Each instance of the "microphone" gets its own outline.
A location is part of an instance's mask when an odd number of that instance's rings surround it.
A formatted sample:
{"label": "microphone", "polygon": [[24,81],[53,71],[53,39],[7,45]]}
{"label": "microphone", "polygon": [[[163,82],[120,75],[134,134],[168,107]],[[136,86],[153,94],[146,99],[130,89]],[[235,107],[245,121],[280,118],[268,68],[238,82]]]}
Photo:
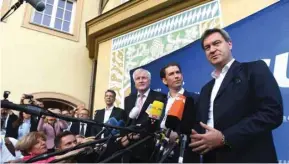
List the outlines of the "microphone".
{"label": "microphone", "polygon": [[[120,130],[117,129],[113,129],[110,134],[110,135],[114,135],[112,136],[119,134],[120,134]],[[116,126],[123,127],[125,126],[125,122],[122,120],[120,120],[118,121]]]}
{"label": "microphone", "polygon": [[187,135],[183,134],[181,134],[181,142],[180,149],[180,153],[178,161],[178,163],[183,163],[184,152],[185,150],[187,139]]}
{"label": "microphone", "polygon": [[[12,103],[12,102],[1,100],[1,107],[4,108],[16,110],[18,111],[27,113],[33,115],[39,116],[43,114],[50,115],[51,115],[51,113],[39,107],[30,105],[24,105],[20,104],[20,105]],[[50,114],[47,114],[48,113]]]}
{"label": "microphone", "polygon": [[34,8],[38,11],[40,11],[40,12],[44,10],[45,9],[45,5],[43,1],[42,3],[42,0],[24,0],[28,3]]}
{"label": "microphone", "polygon": [[[109,119],[106,123],[106,124],[111,125],[117,126],[116,125],[118,124],[118,120],[117,122],[116,118],[112,117],[110,118]],[[108,129],[104,127],[95,137],[96,138],[97,138],[103,134],[103,132],[106,137],[108,134],[104,132],[110,131]]]}
{"label": "microphone", "polygon": [[165,125],[168,129],[176,131],[179,126],[182,119],[186,98],[186,97],[182,95],[178,95],[175,99],[175,100],[170,109],[168,112],[166,120]]}
{"label": "microphone", "polygon": [[164,108],[164,103],[160,101],[155,100],[152,104],[150,104],[146,111],[146,112],[149,116],[149,118],[156,120],[160,120],[160,118]]}
{"label": "microphone", "polygon": [[151,104],[150,104],[146,111],[147,115],[148,113],[149,118],[148,122],[149,126],[147,128],[148,131],[151,132],[155,132],[157,127],[156,122],[158,122],[160,120],[164,107],[164,103],[160,101],[156,100]]}
{"label": "microphone", "polygon": [[107,137],[102,139],[91,141],[89,141],[75,146],[75,147],[64,149],[65,150],[56,151],[48,153],[41,154],[34,157],[24,162],[29,163],[33,163],[33,162],[41,160],[46,159],[53,156],[61,155],[74,150],[87,147],[92,145],[99,144],[105,142],[109,139],[112,138],[117,138],[115,137]]}
{"label": "microphone", "polygon": [[[96,152],[98,152],[98,157],[97,161],[98,161],[108,154],[111,155],[111,151],[114,150],[115,146],[115,144],[117,141],[117,139],[112,138],[114,137],[118,137],[120,134],[120,130],[116,129],[113,129],[110,133],[108,137],[110,138],[104,143],[106,144],[99,145],[97,148]],[[125,125],[125,122],[123,120],[119,120],[117,123],[117,126],[122,127],[126,126]]]}
{"label": "microphone", "polygon": [[158,155],[159,158],[164,149],[165,145],[167,145],[167,144],[169,140],[171,131],[177,131],[180,125],[182,118],[183,115],[186,98],[186,97],[180,94],[176,96],[175,100],[172,105],[168,112],[166,119],[165,125],[167,129],[166,134],[164,139],[162,140],[160,149]]}
{"label": "microphone", "polygon": [[130,125],[134,122],[133,121],[137,119],[139,112],[140,114],[140,109],[137,107],[133,107],[129,114],[129,118],[127,122],[126,126]]}

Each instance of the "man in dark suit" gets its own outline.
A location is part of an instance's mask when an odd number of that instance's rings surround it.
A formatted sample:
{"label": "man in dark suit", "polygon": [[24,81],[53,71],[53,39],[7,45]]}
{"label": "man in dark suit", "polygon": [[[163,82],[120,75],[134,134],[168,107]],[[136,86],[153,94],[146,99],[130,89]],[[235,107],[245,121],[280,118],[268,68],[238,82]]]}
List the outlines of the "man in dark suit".
{"label": "man in dark suit", "polygon": [[18,116],[13,113],[12,110],[3,108],[1,108],[1,133],[5,134],[5,137],[11,137],[17,139],[18,134],[18,130],[14,130],[16,129],[12,127],[14,121],[15,122],[18,118]]}
{"label": "man in dark suit", "polygon": [[[140,68],[140,69],[135,70],[133,74],[133,78],[135,83],[135,87],[137,91],[137,93],[133,93],[126,97],[125,100],[125,110],[128,116],[130,112],[131,112],[133,108],[138,110],[137,111],[137,117],[127,124],[128,126],[132,125],[143,124],[147,122],[149,118],[148,114],[145,112],[150,104],[152,104],[155,100],[160,101],[164,103],[165,101],[165,95],[159,92],[154,91],[150,89],[150,86],[151,76],[150,72],[144,69]],[[149,140],[140,146],[137,147],[131,151],[132,153],[129,160],[124,160],[124,162],[150,162],[149,159],[154,147],[154,143],[153,140]],[[121,142],[123,147],[125,147],[129,144],[141,139],[143,137],[138,134],[134,135],[130,134],[122,138]]]}
{"label": "man in dark suit", "polygon": [[276,128],[282,123],[283,109],[281,94],[277,83],[267,66],[263,61],[257,61],[246,63],[241,63],[234,60],[231,53],[232,43],[228,33],[224,30],[215,28],[205,31],[201,39],[203,48],[207,58],[211,64],[215,67],[215,71],[212,73],[213,79],[203,87],[200,94],[197,118],[201,121],[200,125],[200,129],[192,130],[190,145],[193,151],[203,154],[203,158],[204,162],[215,162],[222,163],[226,162],[235,163],[275,163],[277,160],[272,134],[272,130]]}
{"label": "man in dark suit", "polygon": [[[71,126],[70,131],[75,135],[79,135],[87,137],[94,136],[95,136],[95,131],[94,126],[91,125],[86,123],[80,122],[73,122]],[[78,118],[87,119],[89,119],[89,111],[87,109],[83,108],[78,111]]]}
{"label": "man in dark suit", "polygon": [[[116,95],[115,91],[111,90],[107,90],[105,93],[104,99],[106,104],[106,106],[104,109],[98,110],[97,110],[95,115],[94,118],[95,121],[105,123],[112,117],[114,117],[117,121],[122,120],[125,122],[126,122],[127,116],[126,117],[126,112],[122,109],[114,106],[115,98],[116,100]],[[94,129],[96,129],[96,134],[98,134],[102,129],[103,128],[98,126]],[[103,137],[105,137],[104,135]]]}
{"label": "man in dark suit", "polygon": [[[198,98],[197,94],[186,91],[183,87],[183,77],[181,68],[179,64],[175,63],[170,63],[161,69],[160,73],[160,77],[163,83],[168,87],[169,91],[167,95],[165,111],[163,113],[163,118],[161,124],[161,129],[166,129],[166,120],[168,112],[172,107],[177,97],[181,95],[185,96],[185,102],[184,109],[181,122],[176,131],[171,131],[170,135],[170,139],[173,143],[178,138],[179,134],[185,134],[189,137],[191,130],[196,123],[196,109],[195,105]],[[187,146],[184,155],[184,162],[194,163],[199,161],[199,154],[193,153],[191,149]],[[174,156],[166,162],[172,162],[174,163],[179,161],[177,161],[179,154],[179,145],[177,145],[174,150]],[[187,145],[190,144],[187,141]]]}

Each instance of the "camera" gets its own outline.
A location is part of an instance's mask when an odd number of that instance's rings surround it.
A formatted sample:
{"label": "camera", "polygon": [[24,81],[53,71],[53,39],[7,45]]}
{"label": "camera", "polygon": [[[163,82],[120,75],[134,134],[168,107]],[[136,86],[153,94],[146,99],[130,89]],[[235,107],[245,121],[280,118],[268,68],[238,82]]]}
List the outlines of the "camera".
{"label": "camera", "polygon": [[24,98],[27,99],[33,99],[33,95],[28,94],[24,94]]}
{"label": "camera", "polygon": [[5,100],[10,96],[8,95],[12,92],[8,91],[4,91],[3,98],[4,96],[4,100]]}

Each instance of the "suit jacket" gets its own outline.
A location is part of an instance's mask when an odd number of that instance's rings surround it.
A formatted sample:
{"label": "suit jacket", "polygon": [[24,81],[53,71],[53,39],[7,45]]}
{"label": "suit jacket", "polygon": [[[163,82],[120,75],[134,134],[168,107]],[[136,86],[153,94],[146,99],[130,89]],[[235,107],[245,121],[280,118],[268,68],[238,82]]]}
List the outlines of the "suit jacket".
{"label": "suit jacket", "polygon": [[[282,99],[278,84],[267,66],[263,61],[258,61],[246,63],[240,63],[235,61],[229,69],[220,87],[213,104],[214,128],[222,132],[229,146],[225,146],[214,150],[204,156],[204,162],[216,162],[221,163],[225,162],[236,163],[259,163],[263,162],[270,163],[275,163],[277,160],[272,134],[272,130],[276,128],[282,123],[283,111]],[[212,80],[204,86],[201,91],[199,101],[198,112],[197,116],[200,121],[207,123],[208,117],[208,113],[210,106],[210,98],[212,89],[214,85],[214,80]],[[198,132],[205,133],[204,129],[200,128]]]}
{"label": "suit jacket", "polygon": [[[11,137],[17,139],[18,137],[18,131],[20,124],[19,126],[13,127],[13,122],[17,120],[18,118],[18,116],[14,114],[11,114],[8,119],[7,124],[6,130],[6,134],[5,136],[7,137]],[[37,119],[35,117],[31,116],[31,123],[30,132],[37,131]]]}
{"label": "suit jacket", "polygon": [[[183,113],[182,119],[180,123],[179,127],[177,131],[180,134],[186,134],[189,139],[190,136],[191,130],[191,129],[195,129],[193,128],[197,125],[196,118],[196,110],[197,112],[196,106],[196,102],[198,99],[199,95],[194,93],[189,92],[185,90],[183,95],[186,97],[186,100]],[[188,139],[186,149],[185,148],[184,161],[186,163],[195,163],[200,162],[200,158],[198,154],[193,152],[192,153],[192,149],[188,147],[189,141],[190,140]],[[175,154],[172,160],[168,162],[176,163],[178,159],[179,155],[179,145],[175,150]],[[163,110],[163,117],[165,113],[165,110]],[[166,101],[167,103],[167,98]]]}
{"label": "suit jacket", "polygon": [[18,128],[13,128],[12,124],[14,124],[12,123],[18,119],[18,116],[13,113],[9,116],[7,123],[6,132],[5,137],[11,137],[17,139],[18,137]]}
{"label": "suit jacket", "polygon": [[[125,123],[127,118],[126,112],[122,109],[117,107],[115,107],[112,109],[111,116],[110,114],[109,118],[113,117],[117,119],[115,120],[123,120]],[[102,110],[97,110],[95,116],[94,115],[94,120],[101,123],[103,122],[105,113],[105,109],[100,109]],[[95,128],[95,134],[98,134],[102,129],[102,127],[98,126],[96,127]]]}
{"label": "suit jacket", "polygon": [[[146,100],[143,105],[140,113],[138,119],[134,122],[130,124],[141,124],[148,120],[148,114],[145,112],[149,105],[153,103],[153,101],[157,100],[165,103],[165,95],[159,92],[154,91],[151,89]],[[133,107],[135,107],[136,102],[137,98],[137,94],[131,94],[125,98],[125,111],[127,115],[128,116]]]}
{"label": "suit jacket", "polygon": [[[75,135],[79,135],[80,131],[80,122],[73,122],[71,126],[70,131]],[[86,129],[85,133],[85,137],[95,136],[96,135],[95,131],[94,127],[95,129],[95,127],[89,124],[88,123]]]}
{"label": "suit jacket", "polygon": [[[129,160],[127,157],[124,157],[124,162],[152,162],[150,161],[149,160],[151,154],[152,154],[154,147],[154,143],[153,139],[147,141],[141,145],[137,147],[136,147],[131,151],[132,153]],[[149,118],[147,113],[145,112],[149,105],[153,103],[153,101],[157,100],[162,102],[165,103],[165,95],[159,92],[154,91],[151,89],[146,100],[143,105],[140,113],[138,119],[133,122],[132,122],[128,125],[144,124]],[[125,98],[125,110],[128,116],[132,109],[135,105],[137,98],[137,94],[131,94]],[[157,127],[159,127],[158,124]]]}

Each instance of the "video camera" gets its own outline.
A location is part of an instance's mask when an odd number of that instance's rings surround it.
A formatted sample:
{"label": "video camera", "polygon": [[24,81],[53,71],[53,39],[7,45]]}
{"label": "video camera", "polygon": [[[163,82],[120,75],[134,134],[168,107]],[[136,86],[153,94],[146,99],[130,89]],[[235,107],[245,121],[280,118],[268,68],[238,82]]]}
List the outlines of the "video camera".
{"label": "video camera", "polygon": [[6,100],[7,100],[9,96],[9,94],[12,92],[8,91],[4,91],[3,96],[5,101]]}
{"label": "video camera", "polygon": [[28,94],[24,94],[24,98],[27,99],[33,100],[32,99],[34,98],[33,95]]}

